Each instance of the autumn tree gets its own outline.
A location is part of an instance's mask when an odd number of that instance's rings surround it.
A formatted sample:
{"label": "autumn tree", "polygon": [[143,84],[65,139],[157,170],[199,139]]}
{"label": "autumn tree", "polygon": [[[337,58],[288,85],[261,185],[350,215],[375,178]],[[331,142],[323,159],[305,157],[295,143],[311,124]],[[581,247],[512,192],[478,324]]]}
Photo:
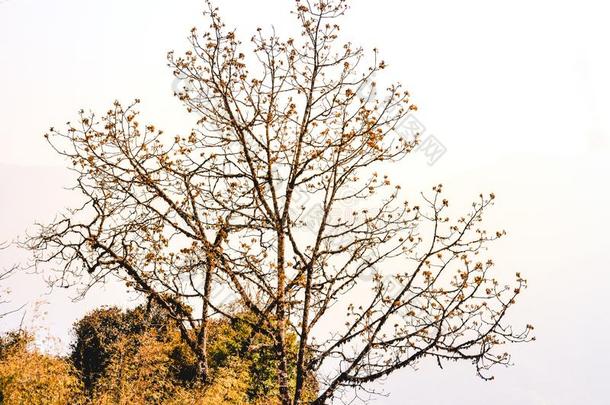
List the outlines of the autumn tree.
{"label": "autumn tree", "polygon": [[[97,308],[76,322],[73,331],[74,337],[69,358],[77,371],[90,399],[99,402],[166,402],[177,395],[192,396],[201,391],[211,397],[220,392],[241,399],[245,403],[268,403],[278,392],[275,362],[272,347],[269,340],[259,336],[248,352],[244,353],[243,348],[249,341],[252,330],[249,324],[240,320],[249,316],[243,313],[234,323],[222,318],[211,321],[208,348],[210,382],[202,388],[196,378],[196,358],[182,340],[177,327],[170,321],[164,311],[152,303],[127,310],[114,307]],[[306,397],[310,398],[315,394],[317,386],[314,376],[310,374],[306,387]],[[297,352],[296,338],[293,332],[288,336],[291,343],[288,349],[290,358],[295,359]],[[294,381],[296,374],[293,366],[289,377]]]}
{"label": "autumn tree", "polygon": [[[125,107],[117,101],[105,114],[84,113],[64,131],[52,128],[46,138],[59,154],[66,157],[77,177],[75,187],[84,197],[83,205],[71,210],[33,236],[28,243],[39,263],[62,263],[55,282],[64,287],[80,282],[83,292],[109,277],[117,278],[159,305],[178,326],[181,337],[197,360],[198,377],[205,383],[209,378],[209,332],[213,319],[241,320],[252,329],[244,353],[262,336],[271,341],[281,404],[301,404],[308,374],[316,373],[320,382],[319,397],[307,402],[324,404],[348,395],[347,390],[359,390],[397,370],[427,358],[438,361],[461,360],[472,362],[480,376],[488,379],[491,366],[510,362],[501,345],[529,340],[530,327],[514,332],[505,315],[527,283],[518,272],[512,287],[494,279],[493,261],[486,256],[486,246],[505,232],[486,232],[481,224],[484,213],[493,203],[494,195],[480,195],[468,210],[453,218],[441,185],[410,202],[382,171],[389,170],[413,151],[420,139],[399,133],[399,124],[416,109],[407,90],[397,83],[378,90],[375,80],[387,66],[375,50],[369,53],[350,43],[340,43],[338,20],[348,8],[345,0],[322,0],[315,2],[296,1],[294,13],[299,33],[291,39],[258,29],[247,45],[240,41],[236,30],[227,28],[215,7],[207,2],[208,29],[190,31],[190,48],[182,57],[170,52],[168,62],[180,84],[175,93],[196,120],[190,134],[169,136],[151,124],[139,124],[136,102]],[[227,292],[249,315],[229,310]],[[296,334],[297,358],[289,357],[290,333]]]}

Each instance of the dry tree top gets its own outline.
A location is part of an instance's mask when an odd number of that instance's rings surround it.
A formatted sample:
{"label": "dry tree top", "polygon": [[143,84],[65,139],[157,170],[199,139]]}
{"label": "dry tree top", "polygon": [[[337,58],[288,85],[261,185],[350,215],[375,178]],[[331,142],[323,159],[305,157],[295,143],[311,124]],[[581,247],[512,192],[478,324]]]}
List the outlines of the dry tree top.
{"label": "dry tree top", "polygon": [[[301,404],[307,375],[315,375],[320,383],[319,397],[307,401],[318,404],[347,398],[348,389],[366,393],[374,381],[425,358],[471,361],[482,378],[493,365],[510,363],[503,344],[529,340],[530,327],[515,332],[504,317],[527,282],[518,273],[511,287],[493,278],[493,261],[485,256],[486,246],[505,232],[486,232],[481,226],[483,215],[495,197],[481,195],[464,214],[450,219],[441,184],[414,202],[405,201],[399,186],[381,173],[411,153],[419,139],[401,137],[396,127],[415,107],[407,90],[397,83],[378,90],[374,78],[387,66],[377,55],[339,40],[338,20],[348,8],[345,0],[316,1],[296,1],[294,11],[301,35],[284,39],[260,29],[244,44],[235,30],[227,28],[216,7],[207,2],[208,29],[190,31],[190,49],[183,55],[168,54],[169,64],[182,85],[175,93],[197,120],[190,133],[174,137],[138,121],[137,102],[125,107],[117,102],[102,116],[81,111],[79,120],[64,131],[52,128],[47,138],[56,151],[67,158],[77,176],[75,187],[84,197],[84,203],[44,227],[28,241],[39,263],[60,263],[55,282],[63,286],[84,282],[84,289],[113,276],[164,308],[181,329],[182,336],[199,360],[201,380],[208,381],[206,345],[210,318],[220,317],[247,322],[253,329],[252,343],[258,335],[267,337],[275,349],[280,403]],[[296,337],[298,357],[288,358],[289,337]]]}

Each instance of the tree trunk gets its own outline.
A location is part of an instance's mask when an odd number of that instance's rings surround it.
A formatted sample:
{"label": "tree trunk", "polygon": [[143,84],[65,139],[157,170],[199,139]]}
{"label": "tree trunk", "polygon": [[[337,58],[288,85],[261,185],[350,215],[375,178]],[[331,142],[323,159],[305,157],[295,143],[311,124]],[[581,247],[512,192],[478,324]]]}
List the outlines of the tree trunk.
{"label": "tree trunk", "polygon": [[288,385],[288,370],[286,354],[286,319],[285,296],[285,287],[286,281],[284,265],[285,243],[285,236],[280,228],[278,235],[278,254],[277,263],[278,267],[277,304],[276,314],[277,318],[277,330],[276,355],[278,359],[278,380],[280,395],[280,399],[283,405],[291,405],[290,392]]}

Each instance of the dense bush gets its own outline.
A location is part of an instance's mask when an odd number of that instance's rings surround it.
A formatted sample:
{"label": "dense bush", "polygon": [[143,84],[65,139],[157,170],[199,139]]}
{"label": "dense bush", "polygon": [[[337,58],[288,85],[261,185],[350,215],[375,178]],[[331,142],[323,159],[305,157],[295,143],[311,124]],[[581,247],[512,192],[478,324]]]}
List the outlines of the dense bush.
{"label": "dense bush", "polygon": [[14,332],[0,338],[0,403],[7,405],[19,405],[23,404],[38,405],[84,404],[86,400],[81,382],[76,371],[69,361],[61,358],[43,354],[31,347],[32,337],[26,333],[20,332]]}
{"label": "dense bush", "polygon": [[[216,320],[211,322],[209,353],[211,379],[203,386],[196,378],[196,360],[182,339],[174,322],[153,306],[141,306],[126,311],[113,307],[96,309],[74,324],[74,338],[69,356],[65,358],[41,353],[33,343],[33,337],[25,332],[12,332],[0,337],[0,404],[13,404],[90,404],[94,405],[126,404],[227,404],[275,405],[278,392],[275,360],[273,356],[271,339],[259,336],[250,341],[252,332],[247,313],[238,313],[233,322]],[[317,382],[311,375],[307,383],[306,397],[313,397],[317,391]],[[296,337],[291,335],[289,341],[291,363],[296,357]]]}

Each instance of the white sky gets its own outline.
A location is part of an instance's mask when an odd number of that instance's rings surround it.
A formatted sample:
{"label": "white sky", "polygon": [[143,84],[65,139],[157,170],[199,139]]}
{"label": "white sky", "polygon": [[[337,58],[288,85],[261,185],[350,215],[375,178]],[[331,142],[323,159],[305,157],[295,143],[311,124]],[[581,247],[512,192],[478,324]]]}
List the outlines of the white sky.
{"label": "white sky", "polygon": [[[605,2],[521,0],[503,3],[487,1],[355,1],[344,25],[344,37],[367,47],[379,47],[390,68],[386,73],[406,84],[420,108],[417,116],[448,150],[436,164],[430,167],[421,153],[389,173],[407,189],[425,190],[442,181],[453,203],[465,206],[477,193],[495,191],[499,200],[491,215],[491,224],[508,229],[509,237],[494,247],[497,269],[509,279],[519,270],[530,280],[530,287],[513,313],[514,322],[535,324],[538,342],[510,348],[516,367],[496,370],[496,380],[488,384],[476,379],[471,365],[449,365],[443,370],[430,363],[421,363],[418,371],[404,370],[386,381],[383,388],[392,395],[376,402],[389,405],[500,404],[606,404],[609,311],[604,299],[610,277],[606,256],[610,252],[608,179],[610,166],[610,26]],[[78,108],[104,111],[115,98],[126,101],[141,97],[143,114],[168,132],[188,129],[193,122],[171,95],[172,76],[165,64],[165,52],[171,49],[184,50],[189,27],[202,24],[200,0],[0,0],[0,241],[16,237],[36,220],[47,221],[60,209],[70,204],[70,194],[60,188],[67,183],[62,161],[54,155],[41,137],[47,128],[75,118]],[[248,39],[254,27],[274,24],[280,33],[291,26],[290,2],[275,0],[218,0],[227,23]],[[44,297],[45,320],[31,320],[35,312],[30,304],[27,321],[48,325],[49,332],[66,340],[70,324],[92,306],[123,301],[123,292],[110,288],[73,305],[64,291]],[[22,276],[12,281],[14,303],[39,300],[41,283],[36,276]],[[22,260],[23,254],[12,250],[0,253],[0,266]],[[19,319],[10,319],[0,330],[14,326]]]}

